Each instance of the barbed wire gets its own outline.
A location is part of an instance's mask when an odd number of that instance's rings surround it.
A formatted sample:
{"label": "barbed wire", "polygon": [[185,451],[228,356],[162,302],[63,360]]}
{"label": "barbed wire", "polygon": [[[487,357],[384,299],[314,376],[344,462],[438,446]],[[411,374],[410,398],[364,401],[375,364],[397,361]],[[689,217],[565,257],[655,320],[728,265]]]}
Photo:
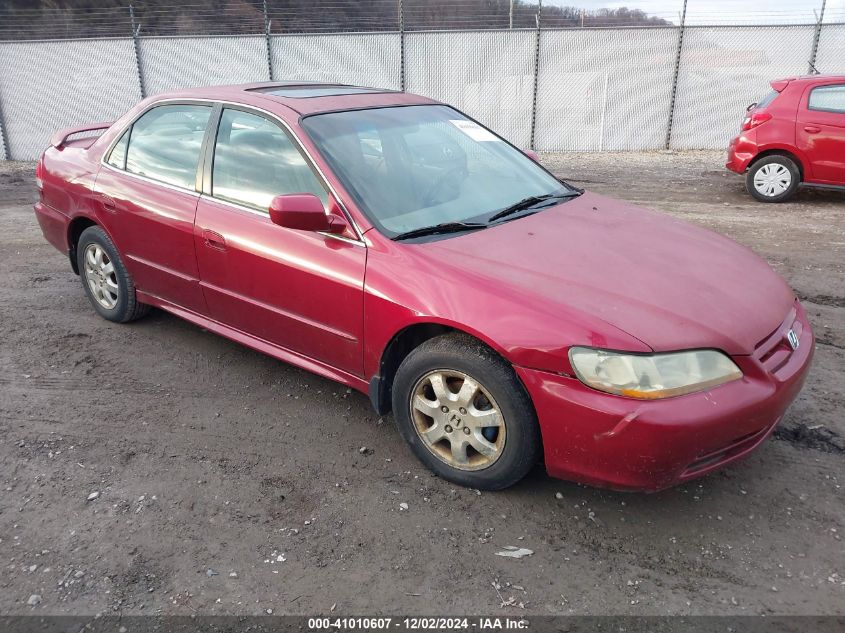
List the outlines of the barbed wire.
{"label": "barbed wire", "polygon": [[[139,36],[224,35],[353,32],[394,32],[400,29],[400,0],[371,0],[364,2],[349,0],[218,0],[169,5],[160,0],[140,0],[132,4],[134,16],[130,15],[130,1],[118,0],[115,5],[90,8],[69,6],[28,7],[0,6],[0,40],[126,37],[135,32]],[[583,9],[518,0],[401,0],[403,19],[401,26],[405,31],[536,28],[538,14],[542,28],[605,28],[674,26],[678,23],[683,0],[677,0],[677,11],[666,10],[667,0],[633,0],[630,8]],[[788,24],[815,24],[820,7],[808,6],[748,12],[739,2],[717,12],[711,3],[688,0],[687,25]],[[825,23],[845,22],[845,8],[836,7],[825,12]]]}

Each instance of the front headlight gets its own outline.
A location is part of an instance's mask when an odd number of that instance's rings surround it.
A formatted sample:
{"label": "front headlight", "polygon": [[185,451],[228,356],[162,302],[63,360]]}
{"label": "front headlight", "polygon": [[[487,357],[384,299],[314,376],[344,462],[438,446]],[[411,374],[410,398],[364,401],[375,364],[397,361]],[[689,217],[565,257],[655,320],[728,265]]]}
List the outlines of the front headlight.
{"label": "front headlight", "polygon": [[742,377],[742,372],[729,357],[715,350],[703,350],[643,355],[623,353],[583,347],[572,347],[569,351],[570,362],[578,378],[586,385],[605,392],[639,399],[658,399],[681,395],[710,388]]}

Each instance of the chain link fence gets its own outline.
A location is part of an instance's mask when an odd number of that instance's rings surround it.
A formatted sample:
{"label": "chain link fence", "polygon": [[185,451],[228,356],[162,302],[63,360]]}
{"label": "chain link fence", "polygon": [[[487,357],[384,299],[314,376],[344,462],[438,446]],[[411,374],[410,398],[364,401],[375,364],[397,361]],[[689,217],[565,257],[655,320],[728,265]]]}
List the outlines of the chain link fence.
{"label": "chain link fence", "polygon": [[253,34],[187,35],[145,35],[133,15],[131,36],[60,40],[0,40],[0,159],[36,159],[55,130],[76,124],[116,118],[145,96],[182,87],[273,80],[310,80],[359,84],[418,93],[451,103],[520,146],[546,151],[722,149],[737,131],[746,105],[762,97],[772,79],[807,73],[811,62],[823,73],[845,73],[845,23],[761,26],[674,26],[547,28],[535,14],[533,28],[448,29],[435,31],[405,30],[403,13],[393,16],[399,29],[335,33],[280,33],[272,28],[272,12],[244,17]]}

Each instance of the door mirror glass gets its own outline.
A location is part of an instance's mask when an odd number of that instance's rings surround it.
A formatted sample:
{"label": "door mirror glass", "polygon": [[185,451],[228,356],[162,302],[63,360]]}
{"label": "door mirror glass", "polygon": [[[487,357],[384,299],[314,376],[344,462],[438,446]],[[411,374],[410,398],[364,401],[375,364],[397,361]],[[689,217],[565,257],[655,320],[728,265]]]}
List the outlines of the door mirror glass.
{"label": "door mirror glass", "polygon": [[277,195],[272,199],[269,209],[270,218],[273,223],[286,228],[307,231],[322,231],[334,233],[342,233],[346,227],[346,221],[339,216],[326,214],[322,201],[316,195],[308,193]]}

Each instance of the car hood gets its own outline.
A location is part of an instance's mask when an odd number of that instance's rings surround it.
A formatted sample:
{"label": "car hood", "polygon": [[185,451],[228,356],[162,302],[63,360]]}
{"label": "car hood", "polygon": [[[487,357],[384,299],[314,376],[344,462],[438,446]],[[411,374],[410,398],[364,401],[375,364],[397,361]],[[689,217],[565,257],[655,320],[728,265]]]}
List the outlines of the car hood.
{"label": "car hood", "polygon": [[704,228],[632,205],[587,192],[579,197],[532,215],[489,228],[422,245],[427,254],[458,269],[489,277],[499,286],[530,290],[537,301],[566,306],[594,316],[635,337],[656,351],[714,347],[734,355],[752,354],[756,344],[780,325],[794,303],[794,294],[784,280],[750,249]]}

